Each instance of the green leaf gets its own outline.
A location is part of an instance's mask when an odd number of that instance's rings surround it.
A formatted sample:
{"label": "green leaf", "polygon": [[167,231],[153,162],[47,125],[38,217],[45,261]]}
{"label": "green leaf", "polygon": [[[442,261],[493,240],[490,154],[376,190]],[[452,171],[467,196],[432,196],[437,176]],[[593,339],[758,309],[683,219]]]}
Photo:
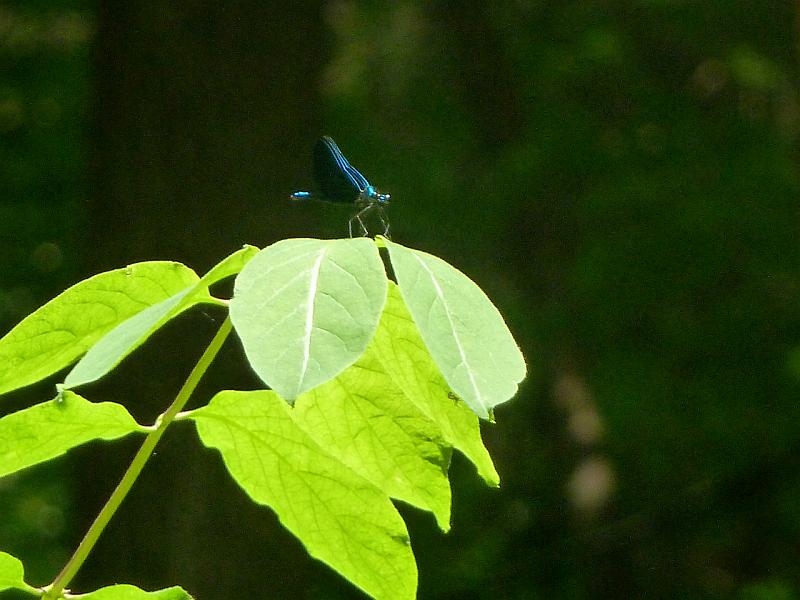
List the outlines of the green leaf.
{"label": "green leaf", "polygon": [[372,343],[359,360],[330,382],[300,396],[295,403],[294,418],[319,445],[388,495],[433,513],[442,531],[449,531],[451,498],[447,474],[452,450],[442,437],[438,427],[406,396],[406,391],[396,385],[383,368]]}
{"label": "green leaf", "polygon": [[407,248],[385,239],[402,296],[418,328],[426,346],[450,387],[481,418],[489,418],[489,411],[495,406],[513,397],[526,373],[526,366],[522,355],[501,315],[482,290],[465,275],[441,259],[426,253]]}
{"label": "green leaf", "polygon": [[490,456],[481,439],[479,422],[476,416],[464,403],[453,397],[448,386],[426,348],[395,283],[390,282],[385,309],[373,343],[373,348],[383,369],[392,379],[395,386],[403,390],[408,398],[426,415],[435,422],[445,440],[461,452],[475,465],[480,476],[491,486],[499,486],[499,478]]}
{"label": "green leaf", "polygon": [[34,383],[60,370],[74,361],[111,329],[131,316],[169,297],[197,281],[195,273],[183,265],[175,262],[145,262],[96,275],[73,286],[28,316],[0,340],[0,394]]}
{"label": "green leaf", "polygon": [[258,249],[252,246],[246,246],[217,264],[204,277],[185,289],[131,317],[118,325],[95,344],[75,366],[67,376],[62,386],[67,390],[99,379],[116,367],[124,358],[144,343],[159,329],[172,319],[199,303],[213,301],[208,292],[208,286],[224,278],[239,272],[244,264],[257,253]]}
{"label": "green leaf", "polygon": [[239,273],[247,263],[259,253],[259,248],[246,243],[241,249],[228,256],[217,264],[202,277],[201,282],[206,288],[226,278]]}
{"label": "green leaf", "polygon": [[265,383],[289,401],[338,375],[361,355],[374,334],[386,298],[386,276],[377,248],[371,240],[362,238],[342,240],[289,239],[278,242],[262,250],[242,271],[236,281],[230,312],[233,324],[242,341],[246,355],[252,367]]}
{"label": "green leaf", "polygon": [[192,600],[192,596],[180,587],[176,586],[152,592],[147,592],[131,585],[123,584],[119,584],[102,588],[90,593],[77,595],[71,594],[67,597],[71,599],[82,600]]}
{"label": "green leaf", "polygon": [[326,452],[294,421],[292,409],[273,391],[236,392],[227,390],[216,395],[209,404],[188,414],[196,423],[200,438],[206,446],[218,449],[231,475],[254,501],[271,507],[285,527],[302,541],[310,555],[326,563],[368,594],[381,599],[410,599],[415,597],[417,572],[405,525],[388,497]]}
{"label": "green leaf", "polygon": [[147,432],[146,428],[139,426],[123,406],[110,402],[92,403],[71,392],[64,392],[59,400],[48,401],[11,414],[0,419],[0,477],[48,460],[61,455],[71,448],[95,439],[112,440],[134,432]]}
{"label": "green leaf", "polygon": [[13,556],[4,552],[0,552],[0,591],[11,589],[18,589],[38,596],[41,592],[24,582],[24,568],[22,562]]}
{"label": "green leaf", "polygon": [[70,389],[92,382],[104,376],[120,363],[123,359],[141,345],[164,324],[191,306],[191,293],[196,289],[192,286],[142,311],[119,324],[96,343],[70,371],[64,381],[63,388]]}

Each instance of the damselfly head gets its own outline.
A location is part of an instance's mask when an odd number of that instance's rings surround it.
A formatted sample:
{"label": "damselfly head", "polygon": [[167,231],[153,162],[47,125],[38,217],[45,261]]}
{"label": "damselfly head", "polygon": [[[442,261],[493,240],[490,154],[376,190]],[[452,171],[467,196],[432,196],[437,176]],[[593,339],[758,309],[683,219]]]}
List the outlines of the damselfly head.
{"label": "damselfly head", "polygon": [[373,185],[369,185],[364,189],[360,191],[360,200],[365,204],[377,203],[384,204],[388,204],[392,195],[388,194],[381,194]]}

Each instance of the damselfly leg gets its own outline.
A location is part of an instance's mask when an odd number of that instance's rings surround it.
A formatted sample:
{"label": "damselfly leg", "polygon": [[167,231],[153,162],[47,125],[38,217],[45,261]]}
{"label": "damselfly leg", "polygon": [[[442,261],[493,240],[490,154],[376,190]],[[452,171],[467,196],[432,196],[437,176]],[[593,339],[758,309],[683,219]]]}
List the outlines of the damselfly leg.
{"label": "damselfly leg", "polygon": [[353,223],[356,222],[361,231],[358,237],[369,237],[369,231],[363,220],[371,213],[375,213],[383,229],[383,235],[389,239],[390,224],[382,205],[377,203],[370,203],[352,216],[348,223],[349,235],[352,239],[353,235]]}

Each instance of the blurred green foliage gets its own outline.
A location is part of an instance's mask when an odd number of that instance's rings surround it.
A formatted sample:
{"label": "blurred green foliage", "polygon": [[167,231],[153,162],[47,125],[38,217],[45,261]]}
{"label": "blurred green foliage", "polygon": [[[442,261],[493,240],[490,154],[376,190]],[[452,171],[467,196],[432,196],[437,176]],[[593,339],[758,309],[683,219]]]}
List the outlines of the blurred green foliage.
{"label": "blurred green foliage", "polygon": [[[490,3],[396,2],[326,2],[323,16],[331,38],[309,45],[309,53],[325,53],[326,69],[320,81],[295,83],[320,89],[325,129],[378,188],[392,194],[391,221],[396,241],[435,252],[474,278],[501,309],[522,346],[532,372],[518,399],[497,411],[498,424],[486,430],[503,481],[500,493],[482,489],[462,460],[455,463],[453,530],[441,537],[426,518],[410,514],[423,598],[599,598],[649,597],[778,599],[800,597],[800,459],[800,248],[798,241],[798,41],[796,5],[743,0],[688,2],[682,0],[568,1],[519,0]],[[7,326],[38,304],[71,274],[84,191],[88,37],[93,25],[82,2],[5,3],[0,9],[0,236],[0,323]],[[10,540],[12,524],[0,519],[0,545]],[[280,198],[292,190],[270,189],[269,197]],[[226,77],[221,59],[212,76]],[[188,119],[174,127],[202,127]]]}
{"label": "blurred green foliage", "polygon": [[[800,408],[798,355],[800,271],[797,154],[800,108],[798,104],[796,6],[733,2],[500,2],[489,6],[405,3],[388,8],[343,2],[330,18],[337,37],[326,90],[334,129],[361,141],[373,164],[370,180],[393,194],[392,219],[395,237],[451,259],[494,295],[521,339],[533,373],[521,399],[498,412],[498,430],[490,432],[505,487],[500,497],[474,491],[465,510],[456,484],[453,536],[420,544],[424,596],[436,597],[730,597],[795,597],[800,591],[797,573],[800,483],[796,475]],[[464,547],[468,527],[481,528]],[[349,149],[355,165],[365,162]]]}
{"label": "blurred green foliage", "polygon": [[0,241],[5,249],[0,258],[0,322],[5,327],[17,321],[39,305],[44,297],[72,279],[69,268],[74,268],[76,228],[83,216],[81,208],[85,201],[88,74],[88,47],[93,26],[87,2],[26,2],[4,2],[0,9],[0,176]]}
{"label": "blurred green foliage", "polygon": [[[37,2],[4,1],[0,7],[0,246],[0,331],[4,332],[75,278],[77,230],[84,217],[86,156],[84,150],[87,124],[88,48],[93,24],[87,1]],[[0,480],[0,546],[25,558],[30,580],[42,585],[62,566],[69,553],[59,540],[64,532],[72,492],[62,465],[48,465],[42,469]],[[3,411],[52,393],[52,387],[39,387],[34,394],[19,394],[6,400]]]}

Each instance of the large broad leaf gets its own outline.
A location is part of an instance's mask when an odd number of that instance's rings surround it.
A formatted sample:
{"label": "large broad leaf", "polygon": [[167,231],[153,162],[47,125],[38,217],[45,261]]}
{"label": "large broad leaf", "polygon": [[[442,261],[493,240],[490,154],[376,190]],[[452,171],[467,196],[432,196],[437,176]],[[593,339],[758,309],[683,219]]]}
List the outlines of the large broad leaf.
{"label": "large broad leaf", "polygon": [[436,424],[409,399],[406,390],[397,386],[380,362],[373,342],[358,361],[333,380],[302,395],[296,401],[293,414],[296,420],[319,445],[390,496],[432,512],[442,530],[449,531],[451,496],[447,475],[451,454],[450,445],[445,442]]}
{"label": "large broad leaf", "polygon": [[110,402],[92,403],[71,392],[64,392],[59,399],[39,404],[3,417],[0,421],[0,477],[59,456],[74,447],[96,439],[111,440],[136,432],[148,432],[147,428],[139,426],[123,406]]}
{"label": "large broad leaf", "polygon": [[103,588],[87,594],[70,595],[68,598],[78,600],[192,600],[192,596],[180,587],[176,586],[152,592],[148,592],[134,586],[125,584],[120,584]]}
{"label": "large broad leaf", "polygon": [[33,594],[39,595],[38,591],[24,581],[24,571],[23,564],[18,559],[11,555],[0,551],[0,592],[11,589],[18,589]]}
{"label": "large broad leaf", "polygon": [[73,286],[28,316],[0,340],[0,394],[34,383],[60,370],[74,361],[110,330],[133,315],[166,299],[198,281],[197,274],[180,263],[159,261],[134,264],[128,267],[99,274]]}
{"label": "large broad leaf", "polygon": [[385,239],[401,293],[429,351],[450,387],[480,418],[489,418],[489,411],[495,406],[513,397],[526,373],[526,366],[522,355],[501,315],[481,289],[465,275],[441,259],[426,253],[410,249]]}
{"label": "large broad leaf", "polygon": [[397,388],[402,389],[407,397],[436,424],[441,434],[447,442],[465,455],[476,467],[480,476],[491,486],[499,486],[499,478],[490,456],[481,439],[479,421],[473,412],[453,395],[426,348],[395,283],[390,282],[385,309],[371,347],[380,362],[381,369],[389,375]]}
{"label": "large broad leaf", "polygon": [[248,263],[237,278],[230,310],[232,320],[251,366],[264,382],[286,399],[292,401],[300,394],[333,378],[354,362],[361,355],[374,334],[386,298],[386,275],[376,247],[372,241],[363,238],[346,240],[293,239],[280,241],[264,249]]}
{"label": "large broad leaf", "polygon": [[67,376],[62,387],[66,389],[72,388],[97,380],[108,373],[166,323],[198,303],[214,302],[208,291],[208,287],[224,278],[238,273],[247,262],[258,253],[258,249],[252,246],[245,246],[219,263],[197,282],[164,300],[142,311],[118,325],[95,344],[75,366]]}
{"label": "large broad leaf", "polygon": [[415,597],[417,572],[405,525],[386,495],[322,449],[294,420],[291,408],[273,391],[236,392],[226,391],[216,395],[209,404],[188,414],[196,423],[199,435],[205,445],[219,450],[231,475],[254,501],[271,507],[285,527],[300,539],[311,556],[323,561],[373,597],[384,599],[410,599]]}

